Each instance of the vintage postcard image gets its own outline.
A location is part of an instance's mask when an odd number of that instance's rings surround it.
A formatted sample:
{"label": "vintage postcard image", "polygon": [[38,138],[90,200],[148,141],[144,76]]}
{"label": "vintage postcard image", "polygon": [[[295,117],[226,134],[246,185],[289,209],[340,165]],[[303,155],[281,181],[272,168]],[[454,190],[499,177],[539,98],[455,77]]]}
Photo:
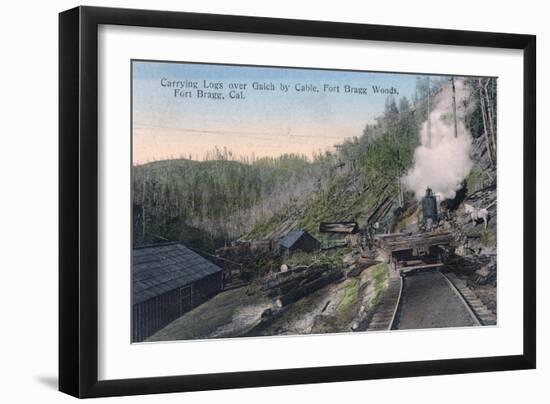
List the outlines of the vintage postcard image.
{"label": "vintage postcard image", "polygon": [[132,74],[132,277],[132,342],[381,331],[497,325],[497,77],[484,77],[315,69],[295,67],[246,66],[167,61],[132,60]]}

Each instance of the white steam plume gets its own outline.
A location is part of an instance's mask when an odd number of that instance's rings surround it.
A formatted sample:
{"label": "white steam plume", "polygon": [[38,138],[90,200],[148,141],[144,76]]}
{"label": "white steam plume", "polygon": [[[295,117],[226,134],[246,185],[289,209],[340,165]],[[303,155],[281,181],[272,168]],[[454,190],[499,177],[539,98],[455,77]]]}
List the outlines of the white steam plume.
{"label": "white steam plume", "polygon": [[455,138],[453,108],[453,97],[451,84],[445,85],[432,101],[436,108],[430,112],[431,137],[428,133],[428,121],[422,124],[420,135],[421,145],[417,147],[414,153],[414,165],[402,179],[402,183],[409,189],[414,192],[418,201],[425,195],[425,191],[428,186],[443,199],[454,198],[456,191],[460,188],[465,177],[469,172],[472,166],[472,162],[470,158],[471,137],[464,125],[464,116],[465,112],[464,101],[468,95],[468,91],[465,86],[463,81],[455,78],[455,85],[457,116],[457,134]]}

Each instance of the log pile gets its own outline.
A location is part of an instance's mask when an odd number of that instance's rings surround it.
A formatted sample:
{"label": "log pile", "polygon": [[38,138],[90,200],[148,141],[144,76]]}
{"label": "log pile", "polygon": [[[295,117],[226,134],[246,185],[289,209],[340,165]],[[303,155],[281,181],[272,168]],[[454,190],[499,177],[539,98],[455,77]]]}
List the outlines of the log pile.
{"label": "log pile", "polygon": [[469,282],[479,285],[496,285],[497,277],[497,270],[496,255],[486,254],[478,254],[480,255],[457,256],[452,259],[448,266],[449,269],[458,274],[465,276],[469,279]]}
{"label": "log pile", "polygon": [[331,270],[324,273],[312,280],[306,279],[297,286],[286,293],[281,295],[277,300],[277,306],[282,307],[295,302],[300,299],[326,286],[343,278],[343,271],[339,269]]}
{"label": "log pile", "polygon": [[449,268],[455,270],[453,271],[465,272],[465,273],[478,271],[478,270],[494,261],[494,256],[483,254],[478,255],[455,256],[446,264]]}
{"label": "log pile", "polygon": [[364,257],[360,257],[355,263],[350,266],[347,275],[348,279],[350,277],[356,277],[360,275],[364,270],[374,265],[381,263],[382,261]]}
{"label": "log pile", "polygon": [[474,204],[478,203],[480,208],[485,208],[490,204],[492,207],[492,202],[496,200],[496,182],[489,185],[476,191],[467,197],[467,201]]}
{"label": "log pile", "polygon": [[474,282],[479,285],[492,285],[496,286],[497,276],[497,268],[496,261],[492,261],[486,265],[475,271],[476,275]]}
{"label": "log pile", "polygon": [[340,269],[331,269],[327,266],[317,267],[313,268],[309,266],[299,266],[286,271],[274,274],[265,281],[263,287],[264,291],[267,291],[268,296],[276,299],[276,303],[278,307],[284,307],[334,282],[341,280],[344,276],[344,272]]}

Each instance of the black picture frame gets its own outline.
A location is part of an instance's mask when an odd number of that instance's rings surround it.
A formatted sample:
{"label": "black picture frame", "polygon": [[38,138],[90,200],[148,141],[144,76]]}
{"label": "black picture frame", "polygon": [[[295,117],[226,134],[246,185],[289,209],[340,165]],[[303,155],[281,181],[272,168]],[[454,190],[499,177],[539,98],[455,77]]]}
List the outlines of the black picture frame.
{"label": "black picture frame", "polygon": [[[59,390],[80,398],[299,384],[510,370],[536,368],[536,201],[536,137],[536,36],[528,35],[403,27],[271,18],[123,9],[78,7],[59,14],[59,287]],[[98,381],[98,101],[98,28],[102,24],[163,28],[186,29],[380,41],[518,49],[523,51],[524,68],[523,111],[524,170],[523,251],[523,353],[519,355],[473,358],[290,369]]]}

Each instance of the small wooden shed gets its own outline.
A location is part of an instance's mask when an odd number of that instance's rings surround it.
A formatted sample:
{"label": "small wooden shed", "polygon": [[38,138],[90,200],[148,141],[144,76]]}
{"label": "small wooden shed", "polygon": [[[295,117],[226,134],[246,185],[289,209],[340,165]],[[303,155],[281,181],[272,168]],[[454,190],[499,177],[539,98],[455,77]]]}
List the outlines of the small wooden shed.
{"label": "small wooden shed", "polygon": [[343,221],[341,222],[321,222],[319,228],[319,232],[324,235],[324,244],[325,248],[330,248],[336,246],[340,243],[346,243],[344,245],[356,246],[359,241],[359,226],[357,222],[353,221]]}
{"label": "small wooden shed", "polygon": [[322,244],[314,237],[304,230],[292,230],[285,236],[279,241],[280,249],[282,254],[287,255],[291,253],[296,251],[311,252],[319,250]]}
{"label": "small wooden shed", "polygon": [[133,249],[132,276],[132,342],[138,342],[142,341],[186,312],[215,295],[223,289],[223,270],[219,267],[180,243],[173,242],[141,246]]}

